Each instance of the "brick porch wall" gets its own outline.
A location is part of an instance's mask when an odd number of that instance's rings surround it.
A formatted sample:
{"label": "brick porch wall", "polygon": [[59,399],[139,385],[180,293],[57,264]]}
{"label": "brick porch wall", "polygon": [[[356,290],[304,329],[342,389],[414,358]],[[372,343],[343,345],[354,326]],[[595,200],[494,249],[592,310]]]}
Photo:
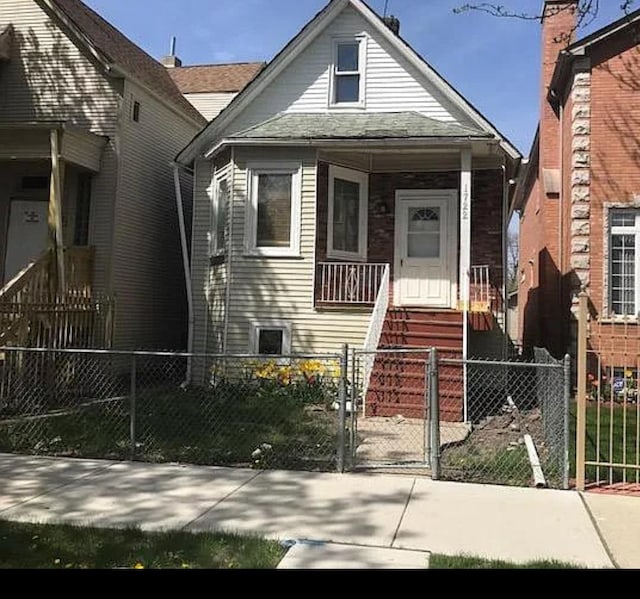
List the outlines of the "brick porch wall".
{"label": "brick porch wall", "polygon": [[[367,260],[372,263],[389,262],[391,269],[391,279],[393,283],[395,220],[395,194],[397,189],[459,189],[460,175],[458,171],[433,173],[375,173],[369,176],[368,247]],[[474,171],[472,179],[472,265],[490,264],[491,282],[501,290],[503,278],[502,255],[502,170]],[[328,164],[320,163],[318,167],[318,193],[316,250],[317,262],[326,260],[328,205]],[[393,285],[389,286],[392,295]]]}

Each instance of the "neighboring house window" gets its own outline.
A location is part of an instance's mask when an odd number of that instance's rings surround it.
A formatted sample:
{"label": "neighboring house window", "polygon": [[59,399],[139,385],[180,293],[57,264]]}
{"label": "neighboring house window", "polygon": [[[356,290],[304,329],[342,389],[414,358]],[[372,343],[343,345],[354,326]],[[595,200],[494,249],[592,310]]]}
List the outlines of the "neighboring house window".
{"label": "neighboring house window", "polygon": [[246,221],[245,239],[247,252],[253,255],[278,256],[299,256],[300,238],[301,177],[301,165],[297,163],[273,163],[271,164],[249,165],[248,173],[249,197],[249,208]]}
{"label": "neighboring house window", "polygon": [[348,259],[365,261],[367,253],[367,215],[368,193],[368,174],[339,167],[329,166],[328,217],[327,258]]}
{"label": "neighboring house window", "polygon": [[287,322],[274,322],[255,322],[251,323],[250,338],[250,352],[262,355],[289,355],[291,351],[291,324]]}
{"label": "neighboring house window", "polygon": [[610,212],[610,221],[611,233],[609,257],[610,261],[610,290],[611,310],[615,315],[634,316],[640,312],[640,245],[640,210],[634,209],[617,209]]}
{"label": "neighboring house window", "polygon": [[141,107],[139,102],[134,100],[132,110],[132,118],[134,122],[139,122],[140,120],[140,113]]}
{"label": "neighboring house window", "polygon": [[224,254],[227,240],[226,233],[227,217],[230,195],[229,184],[227,178],[223,177],[214,178],[214,185],[211,212],[211,219],[209,237],[209,256],[216,256]]}
{"label": "neighboring house window", "polygon": [[338,106],[362,106],[364,102],[365,76],[365,62],[366,56],[365,52],[366,44],[364,39],[350,39],[346,40],[336,40],[334,49],[333,77],[330,104]]}
{"label": "neighboring house window", "polygon": [[76,200],[75,222],[74,233],[74,245],[79,246],[87,246],[89,238],[90,208],[92,176],[91,173],[81,173],[78,177],[78,184]]}

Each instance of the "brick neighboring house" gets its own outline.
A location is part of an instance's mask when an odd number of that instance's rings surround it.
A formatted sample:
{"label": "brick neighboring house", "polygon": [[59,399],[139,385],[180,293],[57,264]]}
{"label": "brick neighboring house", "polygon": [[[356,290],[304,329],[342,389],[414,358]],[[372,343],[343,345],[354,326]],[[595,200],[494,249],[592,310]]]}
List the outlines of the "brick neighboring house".
{"label": "brick neighboring house", "polygon": [[640,112],[637,105],[640,91],[640,9],[578,41],[571,40],[575,29],[577,0],[546,0],[542,34],[542,58],[541,117],[528,164],[521,175],[512,208],[520,213],[520,312],[519,333],[526,350],[535,345],[545,346],[556,356],[575,349],[577,296],[582,288],[588,292],[591,312],[602,332],[609,327],[612,334],[622,321],[628,334],[637,339],[637,319],[640,308],[640,141]]}

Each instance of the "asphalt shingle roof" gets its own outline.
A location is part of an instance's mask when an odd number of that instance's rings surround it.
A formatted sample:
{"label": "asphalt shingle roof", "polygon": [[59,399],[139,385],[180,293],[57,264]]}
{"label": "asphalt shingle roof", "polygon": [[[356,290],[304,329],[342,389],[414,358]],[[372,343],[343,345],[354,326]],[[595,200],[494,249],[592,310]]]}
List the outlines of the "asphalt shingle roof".
{"label": "asphalt shingle roof", "polygon": [[200,93],[212,93],[239,92],[261,71],[266,63],[259,62],[257,63],[241,63],[229,64],[197,65],[172,68],[168,70],[170,76],[183,94]]}
{"label": "asphalt shingle roof", "polygon": [[58,7],[75,25],[85,35],[89,42],[111,61],[124,69],[128,73],[174,105],[182,112],[199,122],[204,123],[204,118],[186,99],[173,81],[166,68],[80,0],[52,0],[54,5]]}
{"label": "asphalt shingle roof", "polygon": [[296,113],[279,115],[246,130],[233,134],[230,138],[253,139],[377,139],[392,138],[396,139],[407,138],[491,138],[491,134],[480,130],[452,123],[439,121],[414,112],[398,112],[396,113],[374,113],[362,114],[344,113],[340,114]]}

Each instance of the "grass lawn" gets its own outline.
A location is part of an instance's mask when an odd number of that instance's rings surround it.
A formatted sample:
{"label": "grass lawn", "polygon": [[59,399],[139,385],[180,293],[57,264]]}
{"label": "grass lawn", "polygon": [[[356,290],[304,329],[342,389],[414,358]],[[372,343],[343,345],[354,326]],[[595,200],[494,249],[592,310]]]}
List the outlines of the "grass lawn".
{"label": "grass lawn", "polygon": [[[0,520],[0,569],[102,569],[123,568],[146,569],[274,569],[285,555],[286,549],[278,542],[255,537],[216,533],[160,532],[143,532],[137,529],[115,530],[66,525],[18,523]],[[500,560],[492,560],[465,555],[451,556],[432,554],[429,563],[430,569],[561,569],[580,568],[575,565],[547,560],[518,564]]]}
{"label": "grass lawn", "polygon": [[[296,391],[295,387],[227,385],[207,390],[191,389],[186,391],[162,387],[144,390],[136,400],[135,421],[136,459],[153,462],[178,462],[207,465],[271,468],[295,468],[315,470],[334,470],[337,447],[337,413],[328,407],[328,403],[309,398],[307,388]],[[129,398],[90,403],[54,414],[30,418],[10,416],[4,422],[0,414],[0,451],[88,458],[127,459],[131,457]],[[251,455],[262,446],[260,456]]]}
{"label": "grass lawn", "polygon": [[0,569],[30,568],[35,569],[103,569],[119,568],[194,569],[274,569],[285,554],[285,549],[277,542],[253,537],[213,533],[192,534],[185,532],[151,533],[135,529],[117,530],[77,527],[66,525],[49,525],[17,523],[0,520]]}
{"label": "grass lawn", "polygon": [[[593,461],[597,459],[604,462],[623,463],[636,463],[640,457],[638,453],[638,431],[640,424],[638,407],[634,404],[626,407],[618,404],[604,404],[600,406],[600,426],[598,430],[598,405],[594,402],[588,402],[586,410],[587,433],[586,440],[586,460]],[[571,405],[570,430],[570,447],[571,475],[575,476],[576,411],[576,403]],[[624,478],[624,471],[620,468],[614,468],[600,467],[600,479],[608,481],[611,475],[612,482],[621,482]],[[593,482],[597,480],[596,467],[590,466],[587,469],[587,481]],[[636,476],[634,470],[628,470],[626,476],[628,481],[635,481]],[[626,442],[623,441],[626,428]]]}
{"label": "grass lawn", "polygon": [[580,566],[553,560],[547,560],[533,561],[523,564],[518,564],[501,560],[493,560],[471,556],[462,555],[458,556],[449,556],[438,554],[431,554],[429,565],[430,569],[580,569]]}

